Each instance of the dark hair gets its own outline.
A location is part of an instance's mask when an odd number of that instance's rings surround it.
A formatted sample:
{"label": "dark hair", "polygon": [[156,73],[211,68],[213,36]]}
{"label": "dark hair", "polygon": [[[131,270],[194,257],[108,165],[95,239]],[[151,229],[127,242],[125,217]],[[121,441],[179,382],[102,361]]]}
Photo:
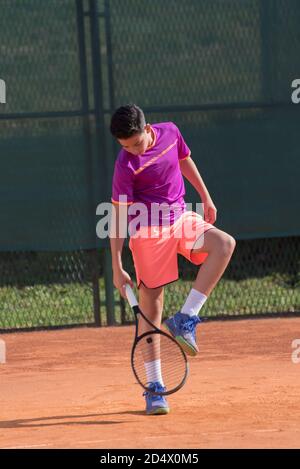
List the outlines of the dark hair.
{"label": "dark hair", "polygon": [[125,139],[129,138],[135,134],[143,132],[145,124],[145,117],[143,112],[137,105],[133,104],[129,104],[124,106],[119,107],[114,113],[111,119],[110,130],[113,136],[119,139]]}

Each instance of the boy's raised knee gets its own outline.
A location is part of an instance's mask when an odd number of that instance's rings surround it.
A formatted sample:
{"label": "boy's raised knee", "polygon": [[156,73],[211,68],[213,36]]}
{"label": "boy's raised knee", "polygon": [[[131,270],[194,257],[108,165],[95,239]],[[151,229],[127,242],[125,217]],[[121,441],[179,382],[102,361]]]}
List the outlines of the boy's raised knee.
{"label": "boy's raised knee", "polygon": [[236,246],[236,242],[234,238],[230,235],[226,235],[226,237],[223,237],[220,243],[219,250],[220,248],[221,255],[225,256],[223,257],[228,257],[232,255]]}

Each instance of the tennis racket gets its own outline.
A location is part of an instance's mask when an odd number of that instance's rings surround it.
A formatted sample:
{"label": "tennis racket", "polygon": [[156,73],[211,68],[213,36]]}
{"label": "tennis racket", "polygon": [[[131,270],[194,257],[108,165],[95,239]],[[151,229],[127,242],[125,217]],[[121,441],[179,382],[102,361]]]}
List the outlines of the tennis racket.
{"label": "tennis racket", "polygon": [[[131,364],[133,372],[138,382],[145,390],[150,392],[155,395],[170,395],[182,388],[186,381],[189,370],[188,362],[185,353],[179,344],[170,335],[159,329],[149,321],[138,306],[138,302],[130,285],[126,283],[125,290],[128,301],[134,313],[136,326],[135,337],[131,353]],[[149,366],[154,362],[159,365],[164,385],[164,391],[158,392],[154,392],[151,388],[151,378],[149,381]],[[139,326],[144,319],[143,329],[147,325],[147,331],[139,334]]]}

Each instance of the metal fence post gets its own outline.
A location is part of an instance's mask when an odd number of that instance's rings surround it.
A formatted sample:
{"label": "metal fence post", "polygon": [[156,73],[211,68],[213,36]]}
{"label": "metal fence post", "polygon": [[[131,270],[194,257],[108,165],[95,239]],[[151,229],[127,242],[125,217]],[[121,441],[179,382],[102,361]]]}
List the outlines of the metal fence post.
{"label": "metal fence post", "polygon": [[93,178],[92,150],[89,117],[88,81],[87,74],[86,47],[85,42],[84,15],[82,0],[76,0],[77,18],[78,46],[81,90],[82,106],[83,120],[83,129],[85,142],[86,156],[86,166],[87,184],[89,200],[89,218],[91,226],[91,230],[95,233],[95,248],[88,252],[89,259],[88,263],[91,275],[93,292],[93,303],[95,326],[101,326],[100,303],[100,299],[98,265],[96,243],[96,237],[95,228],[96,224],[95,207],[95,199]]}
{"label": "metal fence post", "polygon": [[[104,176],[102,180],[103,188],[103,200],[108,199],[109,195],[109,191],[107,178],[109,166],[107,160],[107,151],[105,141],[104,112],[103,99],[103,85],[101,63],[99,28],[98,3],[96,0],[89,0],[91,29],[91,43],[92,57],[93,79],[93,84],[96,132],[96,138],[99,157],[101,154],[101,166],[103,170]],[[112,270],[110,250],[109,246],[105,246],[104,251],[104,270],[105,292],[106,297],[105,300],[107,315],[107,324],[111,325],[115,324],[114,297],[112,278]]]}

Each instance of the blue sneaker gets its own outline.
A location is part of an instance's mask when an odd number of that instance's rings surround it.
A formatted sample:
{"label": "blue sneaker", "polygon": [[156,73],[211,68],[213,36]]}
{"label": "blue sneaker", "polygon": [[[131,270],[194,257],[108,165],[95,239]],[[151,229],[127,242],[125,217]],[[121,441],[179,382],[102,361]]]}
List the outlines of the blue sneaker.
{"label": "blue sneaker", "polygon": [[[157,415],[168,414],[170,410],[167,402],[164,396],[156,395],[152,395],[151,391],[147,391],[142,394],[146,399],[146,411],[147,415]],[[164,391],[165,389],[158,381],[153,383],[149,383],[149,388],[156,392]]]}
{"label": "blue sneaker", "polygon": [[164,321],[164,324],[167,329],[176,340],[180,344],[182,348],[188,355],[195,356],[199,351],[196,341],[196,327],[202,320],[197,316],[191,316],[181,313],[179,310],[175,315],[168,319]]}

